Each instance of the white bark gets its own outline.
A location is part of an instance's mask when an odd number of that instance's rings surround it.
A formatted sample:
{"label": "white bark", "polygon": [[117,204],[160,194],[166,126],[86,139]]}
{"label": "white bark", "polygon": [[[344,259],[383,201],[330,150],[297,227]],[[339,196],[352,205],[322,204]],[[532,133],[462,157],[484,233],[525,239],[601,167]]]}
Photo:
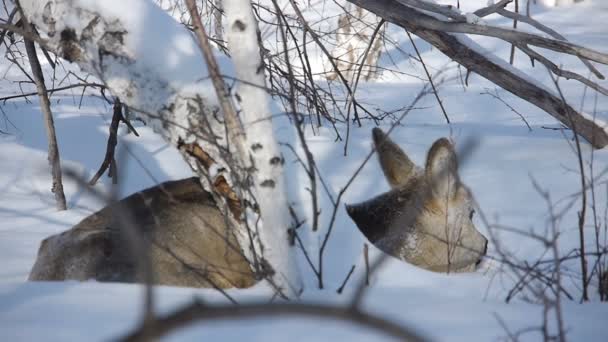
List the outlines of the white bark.
{"label": "white bark", "polygon": [[[20,0],[24,12],[47,41],[46,47],[102,80],[114,94],[133,110],[167,141],[175,146],[181,146],[180,151],[190,166],[198,175],[204,187],[213,192],[219,205],[233,225],[244,236],[241,212],[230,207],[224,197],[218,194],[217,180],[224,177],[228,186],[234,190],[235,184],[226,170],[231,170],[221,151],[226,145],[224,126],[212,114],[219,111],[218,100],[212,86],[204,60],[191,34],[152,2],[145,0]],[[262,215],[265,226],[278,229],[277,235],[262,233],[265,248],[271,251],[272,258],[266,258],[276,273],[271,279],[288,295],[300,289],[294,286],[299,283],[298,273],[284,267],[291,265],[287,253],[286,222]],[[263,160],[269,161],[273,157],[278,155],[271,133],[271,124],[266,121],[263,144],[270,154],[254,154],[256,164],[260,164],[255,179],[273,179],[277,188],[282,190],[281,167],[274,169],[261,165]],[[276,208],[278,202],[282,209],[286,206],[284,193],[279,193],[267,199],[268,192],[258,186],[263,192],[255,196],[260,200],[259,208]],[[212,158],[208,164],[194,152],[194,145]],[[220,63],[223,73],[230,64],[225,58]],[[246,256],[251,249],[244,241],[240,241]],[[291,276],[297,277],[293,285],[287,284]],[[217,142],[210,141],[209,136],[216,136]],[[265,107],[262,115],[269,115]],[[241,156],[243,160],[248,160],[250,156]],[[266,93],[257,99],[265,99]]]}
{"label": "white bark", "polygon": [[[254,187],[262,218],[262,230],[260,230],[263,256],[270,262],[279,276],[281,284],[288,284],[287,293],[296,294],[302,290],[302,284],[292,248],[288,243],[288,231],[291,221],[288,208],[283,176],[283,165],[284,161],[274,137],[267,93],[265,86],[264,66],[261,57],[257,33],[258,26],[254,17],[250,0],[224,0],[224,9],[226,17],[224,30],[232,59],[234,63],[237,77],[241,81],[236,89],[242,115],[248,151],[254,164]],[[250,225],[256,225],[255,221],[250,221]],[[249,220],[254,215],[248,215]]]}

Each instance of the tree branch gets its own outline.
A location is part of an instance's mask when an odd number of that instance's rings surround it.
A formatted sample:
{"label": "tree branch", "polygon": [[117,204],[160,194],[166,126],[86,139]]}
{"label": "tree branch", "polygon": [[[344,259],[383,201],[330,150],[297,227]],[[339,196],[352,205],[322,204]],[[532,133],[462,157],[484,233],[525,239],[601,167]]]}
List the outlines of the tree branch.
{"label": "tree branch", "polygon": [[487,35],[516,44],[540,47],[567,54],[590,59],[608,65],[608,54],[602,53],[561,40],[546,38],[536,35],[522,32],[483,25],[477,25],[465,23],[444,22],[415,9],[391,0],[348,0],[415,34],[437,48],[459,64],[491,81],[517,96],[539,107],[570,128],[571,122],[568,117],[567,113],[573,113],[572,118],[577,127],[577,133],[587,140],[596,148],[602,148],[608,144],[608,134],[605,129],[592,119],[582,115],[566,104],[555,94],[541,86],[530,81],[518,70],[486,56],[476,49],[472,48],[474,43],[466,44],[458,37],[452,35],[447,32]]}
{"label": "tree branch", "polygon": [[380,317],[369,314],[354,307],[341,307],[319,304],[305,304],[285,303],[271,304],[265,303],[257,304],[241,304],[237,306],[220,306],[203,304],[199,299],[192,303],[156,321],[150,331],[139,329],[119,341],[126,342],[137,342],[161,337],[176,329],[198,321],[206,321],[243,318],[248,319],[257,319],[264,317],[306,316],[319,319],[328,318],[354,323],[377,331],[387,336],[403,341],[421,342],[427,340],[412,329],[389,321]]}

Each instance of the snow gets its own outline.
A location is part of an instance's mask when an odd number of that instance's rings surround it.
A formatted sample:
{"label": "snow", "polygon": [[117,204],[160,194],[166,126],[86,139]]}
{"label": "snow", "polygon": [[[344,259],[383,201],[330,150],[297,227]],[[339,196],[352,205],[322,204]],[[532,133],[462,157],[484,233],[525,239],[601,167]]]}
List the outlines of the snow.
{"label": "snow", "polygon": [[[167,14],[148,0],[106,0],[102,1],[90,0],[78,0],[81,6],[106,17],[111,18],[125,25],[124,29],[130,33],[126,38],[133,40],[124,44],[135,48],[130,53],[132,58],[158,73],[162,80],[170,80],[174,86],[187,85],[196,82],[207,73],[205,64],[199,49],[189,32],[176,22],[164,20]],[[158,50],[162,46],[162,53]],[[161,46],[158,42],[164,42]],[[75,22],[81,21],[77,18]]]}
{"label": "snow", "polygon": [[[143,291],[139,285],[86,282],[26,282],[27,275],[34,262],[39,243],[44,237],[63,231],[104,205],[66,176],[65,190],[70,211],[55,212],[46,159],[46,139],[37,101],[12,100],[1,104],[0,129],[10,134],[0,135],[0,256],[4,263],[0,270],[0,338],[7,341],[100,341],[115,338],[130,331],[138,320]],[[526,117],[533,129],[530,133],[518,116],[497,100],[480,94],[495,86],[473,74],[466,89],[456,80],[438,88],[453,125],[446,125],[433,96],[426,97],[391,135],[418,165],[423,165],[426,152],[436,138],[449,135],[459,147],[471,136],[480,142],[460,168],[461,180],[469,186],[490,222],[543,233],[549,224],[546,205],[531,184],[532,179],[549,192],[560,210],[567,206],[571,195],[581,189],[575,156],[570,146],[571,133],[541,128],[558,126],[558,122],[545,113],[499,89],[500,96]],[[512,332],[542,324],[542,306],[517,299],[508,304],[503,301],[514,280],[500,270],[500,263],[490,259],[484,262],[480,270],[471,274],[435,274],[389,258],[373,277],[363,303],[365,309],[397,322],[416,327],[423,334],[439,341],[497,340],[508,335],[496,317],[500,317]],[[170,335],[166,340],[183,341],[214,340],[289,341],[330,340],[376,341],[383,337],[375,332],[343,323],[306,319],[279,317],[236,322],[222,321],[195,325]],[[111,109],[102,99],[87,95],[79,107],[79,92],[53,95],[52,99],[63,166],[89,179],[98,168],[104,155]],[[341,207],[328,245],[325,263],[325,290],[317,290],[315,278],[300,253],[299,260],[306,288],[301,301],[347,304],[357,283],[364,277],[363,245],[366,241]],[[135,122],[141,137],[121,134],[118,147],[125,150],[126,159],[118,164],[124,175],[119,194],[124,196],[160,182],[192,176],[188,167],[178,153],[149,128]],[[372,123],[365,120],[363,128],[351,127],[351,144],[346,157],[342,156],[343,142],[337,142],[329,124],[313,133],[307,125],[307,141],[334,199],[370,149]],[[599,0],[588,0],[573,6],[536,10],[534,18],[562,32],[568,39],[590,47],[608,47],[605,24],[608,20],[608,4]],[[608,334],[608,306],[598,301],[596,283],[590,284],[592,303],[579,304],[578,279],[567,276],[564,285],[575,294],[575,301],[563,300],[567,335],[570,341],[602,341]],[[388,111],[408,106],[421,87],[417,78],[385,72],[377,83],[360,83],[358,93],[361,103]],[[189,58],[189,44],[172,28],[154,26],[152,20],[144,25],[179,49],[181,58],[169,51],[162,55],[145,57],[158,64],[159,72],[174,70],[186,84],[200,76],[188,63],[200,66],[195,48]],[[358,203],[390,189],[373,158],[345,194],[344,203]],[[307,178],[289,150],[282,151],[286,161],[286,187],[298,213],[311,213]],[[224,301],[216,291],[159,286],[155,290],[159,312],[166,313],[197,296],[216,302]],[[586,113],[606,122],[608,118],[608,99],[588,92],[581,106],[583,87],[572,80],[559,83],[567,99]],[[524,260],[534,260],[542,251],[542,245],[516,234],[498,232],[500,244]],[[303,235],[305,247],[315,257],[325,233],[332,208],[328,197],[319,185],[322,213],[319,232]],[[562,254],[578,246],[576,211],[580,203],[575,200],[574,207],[560,221]],[[115,10],[111,5],[129,6],[132,11],[145,7],[154,19],[157,12],[144,1],[85,1],[119,16],[136,15]],[[382,57],[383,66],[423,72],[420,66],[393,48]],[[537,82],[551,88],[552,83],[543,67],[532,68],[527,58],[517,52],[514,64]],[[445,67],[446,58],[423,41],[415,40],[432,74]],[[270,299],[269,289],[262,285],[246,290],[228,290],[239,302]],[[501,61],[509,57],[510,46],[485,37],[471,38]],[[2,96],[17,93],[18,71],[1,64]],[[287,118],[278,116],[275,132],[280,141],[298,145],[297,136]],[[596,176],[608,167],[608,151],[593,151]],[[577,58],[562,58],[563,66],[585,75],[587,71]],[[342,296],[335,292],[354,263],[356,269]],[[471,11],[486,2],[461,1],[465,11]],[[600,212],[606,209],[605,189],[597,192]],[[396,45],[408,53],[414,53],[405,36]],[[95,189],[109,191],[111,181],[104,176]],[[590,145],[582,144],[585,163],[590,162],[592,151]],[[524,342],[542,339],[538,332],[521,335]],[[478,216],[473,220],[480,231],[488,237],[488,230]],[[508,20],[488,16],[487,23],[509,25]],[[310,58],[314,69],[322,69],[322,58]],[[370,245],[370,257],[373,261],[381,253]],[[489,256],[496,256],[496,245],[489,245]],[[280,113],[278,105],[273,102],[272,113]],[[388,129],[389,121],[384,121],[381,128]],[[608,67],[598,67],[606,75]],[[567,264],[575,272],[577,264]],[[558,56],[547,51],[554,61]]]}
{"label": "snow", "polygon": [[[42,32],[49,32],[51,44],[60,45],[61,32],[67,29],[74,31],[78,38],[86,31],[92,46],[79,52],[81,63],[91,74],[102,79],[115,94],[122,94],[123,102],[143,113],[157,113],[163,110],[168,103],[174,104],[178,110],[185,107],[186,98],[204,93],[203,103],[209,107],[218,107],[218,101],[212,87],[207,68],[199,48],[190,32],[150,0],[134,0],[130,1],[112,0],[105,1],[83,0],[58,1],[49,6],[52,16],[64,19],[51,24],[45,19],[46,9],[42,7],[43,2],[24,0],[22,4],[29,16],[30,22],[47,26]],[[187,113],[176,111],[169,119],[178,125],[170,127],[171,132],[165,132],[162,120],[149,120],[155,131],[163,133],[167,139],[175,138],[175,130],[183,137],[187,136],[179,127],[189,127]],[[219,56],[218,61],[227,77],[233,75],[230,60],[224,56]],[[116,32],[115,36],[103,34],[102,30]],[[99,23],[97,13],[107,20]],[[112,55],[104,53],[103,49],[111,51]]]}
{"label": "snow", "polygon": [[575,0],[540,0],[539,3],[549,7],[566,6],[574,4],[577,1]]}
{"label": "snow", "polygon": [[485,25],[485,21],[484,20],[473,13],[467,13],[465,14],[466,22],[470,24]]}

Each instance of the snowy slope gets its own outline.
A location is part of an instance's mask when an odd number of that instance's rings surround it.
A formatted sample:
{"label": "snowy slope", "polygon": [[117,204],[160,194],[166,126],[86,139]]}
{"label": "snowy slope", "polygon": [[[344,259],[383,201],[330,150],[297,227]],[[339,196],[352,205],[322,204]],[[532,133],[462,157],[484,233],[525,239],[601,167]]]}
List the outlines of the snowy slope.
{"label": "snowy slope", "polygon": [[[41,239],[64,230],[103,206],[71,180],[66,180],[65,189],[70,211],[55,213],[46,158],[46,140],[37,98],[30,101],[16,100],[1,104],[0,129],[10,134],[0,135],[0,248],[0,341],[59,341],[106,340],[128,332],[137,321],[142,292],[139,285],[101,284],[96,282],[34,283],[25,282]],[[570,134],[542,127],[559,127],[554,118],[499,89],[497,93],[529,122],[532,132],[510,108],[483,92],[495,92],[494,85],[473,74],[466,89],[456,80],[441,86],[439,90],[453,125],[446,125],[435,99],[427,95],[391,134],[418,165],[423,165],[426,151],[435,139],[449,135],[459,147],[471,136],[479,142],[461,166],[461,178],[472,190],[490,222],[543,233],[547,226],[547,206],[531,184],[533,178],[562,208],[568,203],[568,196],[581,190],[575,155],[569,144]],[[506,305],[504,299],[514,280],[500,270],[498,263],[489,258],[478,273],[455,275],[434,274],[390,258],[374,276],[363,307],[395,321],[417,327],[421,333],[440,341],[494,340],[507,335],[496,317],[500,317],[512,332],[541,324],[543,307],[518,300]],[[78,90],[71,95],[55,95],[52,99],[63,166],[72,168],[88,179],[94,174],[103,158],[111,109],[102,99],[86,95],[81,106]],[[381,335],[343,323],[293,318],[203,324],[174,334],[169,340],[241,340],[244,336],[253,341],[378,340]],[[344,210],[340,210],[327,250],[325,262],[326,290],[316,290],[316,281],[302,257],[299,261],[307,282],[303,300],[326,303],[347,302],[358,280],[363,276],[362,247],[365,241]],[[179,155],[146,127],[137,126],[141,137],[122,136],[118,147],[127,149],[127,158],[119,165],[126,176],[122,181],[121,195],[126,195],[166,180],[184,178],[191,174]],[[347,157],[343,157],[343,142],[335,142],[333,129],[326,125],[316,134],[307,130],[309,145],[334,198],[370,150],[372,122],[365,120],[362,128],[353,127]],[[587,0],[580,4],[556,8],[534,7],[534,18],[557,29],[571,41],[608,51],[608,3],[601,0]],[[580,305],[577,278],[567,277],[564,285],[575,294],[575,301],[563,301],[568,337],[573,341],[603,341],[608,334],[608,306],[597,301],[596,288],[591,284],[593,303]],[[385,72],[380,82],[361,85],[358,93],[361,102],[388,112],[409,105],[422,86],[416,78]],[[346,203],[360,202],[389,189],[376,162],[372,159],[343,197]],[[307,177],[295,162],[293,155],[286,149],[288,189],[300,213],[310,213]],[[210,301],[222,301],[221,295],[209,290],[157,287],[159,312],[165,312],[199,295]],[[381,58],[384,67],[408,69],[422,76],[422,68],[401,52],[414,53],[407,36],[396,34],[401,51],[391,50]],[[516,234],[499,233],[500,244],[523,259],[536,260],[540,244]],[[560,248],[564,253],[577,246],[577,203],[560,222]],[[320,232],[304,236],[306,248],[315,256],[329,221],[330,202],[320,187],[322,215]],[[416,43],[432,73],[444,69],[448,59],[417,38]],[[583,109],[604,119],[608,118],[608,98],[599,96],[595,105],[594,94],[587,91]],[[518,53],[515,64],[551,88],[550,78],[543,67],[531,68],[528,59]],[[239,301],[268,299],[268,290],[260,285],[253,289],[228,292]],[[560,82],[567,99],[578,109],[585,89],[575,82]],[[275,130],[281,141],[297,144],[296,134],[285,119],[279,119]],[[488,38],[474,39],[500,57],[508,58],[510,47]],[[594,151],[594,166],[597,175],[608,166],[608,152]],[[334,293],[353,264],[357,264],[353,278],[342,295]],[[574,58],[558,59],[565,66],[586,76],[584,66]],[[19,92],[14,84],[5,80],[0,91],[3,96]],[[607,206],[605,187],[598,191],[598,208],[603,213]],[[18,79],[19,71],[0,66],[9,79]],[[471,10],[486,2],[460,1]],[[110,180],[104,177],[97,188],[109,190]],[[474,223],[487,236],[487,228],[478,217]],[[586,161],[591,160],[591,147],[582,145]],[[504,18],[488,17],[490,23],[508,24]],[[523,334],[524,339],[539,340],[539,333]],[[489,245],[490,256],[496,256],[496,246]],[[391,123],[386,120],[381,124],[386,130]],[[379,254],[372,246],[371,257]],[[577,271],[576,262],[568,266]],[[458,74],[453,68],[447,75]]]}

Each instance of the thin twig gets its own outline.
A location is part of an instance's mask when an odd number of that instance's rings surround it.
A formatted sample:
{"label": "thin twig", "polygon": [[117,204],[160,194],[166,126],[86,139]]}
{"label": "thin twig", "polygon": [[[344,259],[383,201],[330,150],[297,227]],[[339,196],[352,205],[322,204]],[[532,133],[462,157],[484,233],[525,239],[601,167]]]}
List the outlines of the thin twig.
{"label": "thin twig", "polygon": [[369,286],[370,282],[370,274],[369,255],[369,247],[367,243],[364,243],[364,252],[365,272],[365,285],[368,286]]}
{"label": "thin twig", "polygon": [[489,95],[503,103],[506,106],[513,112],[518,115],[527,127],[529,131],[533,131],[530,125],[524,116],[507,102],[500,97],[497,90],[495,90],[495,93],[491,93],[491,92],[487,90],[484,92],[480,94],[485,95]]}
{"label": "thin twig", "polygon": [[[586,184],[586,180],[581,147],[576,129],[577,129],[573,119],[572,120],[572,115],[569,110],[567,114],[570,119],[572,129],[574,133],[576,151],[580,175],[582,193],[582,199],[581,208],[578,214],[579,241],[581,253],[580,252],[582,291],[582,301],[589,301],[588,293],[587,273],[587,262],[585,256],[585,241],[584,230],[587,202],[587,197]],[[558,81],[548,69],[549,74],[561,98],[565,103],[565,99],[560,87]]]}
{"label": "thin twig", "polygon": [[[50,94],[61,91],[75,88],[80,87],[92,87],[105,88],[104,84],[92,83],[80,83],[78,84],[73,84],[66,86],[48,89],[46,91]],[[30,93],[25,93],[17,95],[13,95],[4,97],[0,97],[0,101],[5,102],[8,100],[30,96],[38,95],[38,92],[28,92]]]}
{"label": "thin twig", "polygon": [[[377,35],[380,31],[381,28],[385,25],[386,21],[382,18],[374,30],[370,38],[370,41],[363,54],[361,62],[358,67],[357,74],[353,87],[353,94],[355,94],[358,87],[359,82],[361,73],[366,60],[369,53],[375,41]],[[346,135],[343,155],[346,156],[347,152],[350,135],[350,124],[347,120]],[[349,112],[354,100],[354,96],[349,99],[347,107],[347,112]]]}
{"label": "thin twig", "polygon": [[421,63],[426,74],[427,78],[430,83],[433,90],[433,92],[438,103],[446,120],[447,123],[450,124],[450,120],[444,107],[434,83],[432,78],[414,41],[411,36],[410,32],[407,30],[405,30],[408,37]]}
{"label": "thin twig", "polygon": [[104,172],[109,169],[109,176],[111,176],[113,180],[113,184],[117,184],[116,162],[114,156],[117,143],[117,139],[118,127],[121,121],[125,122],[129,128],[136,136],[140,136],[131,125],[125,119],[122,114],[122,105],[119,99],[116,97],[113,109],[113,114],[109,130],[109,135],[104,159],[99,169],[89,182],[91,186],[95,185]]}
{"label": "thin twig", "polygon": [[[511,48],[509,62],[512,66],[514,62],[515,48],[515,44],[511,44]],[[515,0],[515,13],[519,13],[519,0]],[[518,22],[517,18],[514,18],[513,21],[513,28],[514,30],[518,28],[517,27]]]}
{"label": "thin twig", "polygon": [[337,290],[336,292],[339,294],[341,294],[348,281],[353,273],[355,269],[356,265],[352,265],[351,269],[350,270],[347,275],[342,284]]}

